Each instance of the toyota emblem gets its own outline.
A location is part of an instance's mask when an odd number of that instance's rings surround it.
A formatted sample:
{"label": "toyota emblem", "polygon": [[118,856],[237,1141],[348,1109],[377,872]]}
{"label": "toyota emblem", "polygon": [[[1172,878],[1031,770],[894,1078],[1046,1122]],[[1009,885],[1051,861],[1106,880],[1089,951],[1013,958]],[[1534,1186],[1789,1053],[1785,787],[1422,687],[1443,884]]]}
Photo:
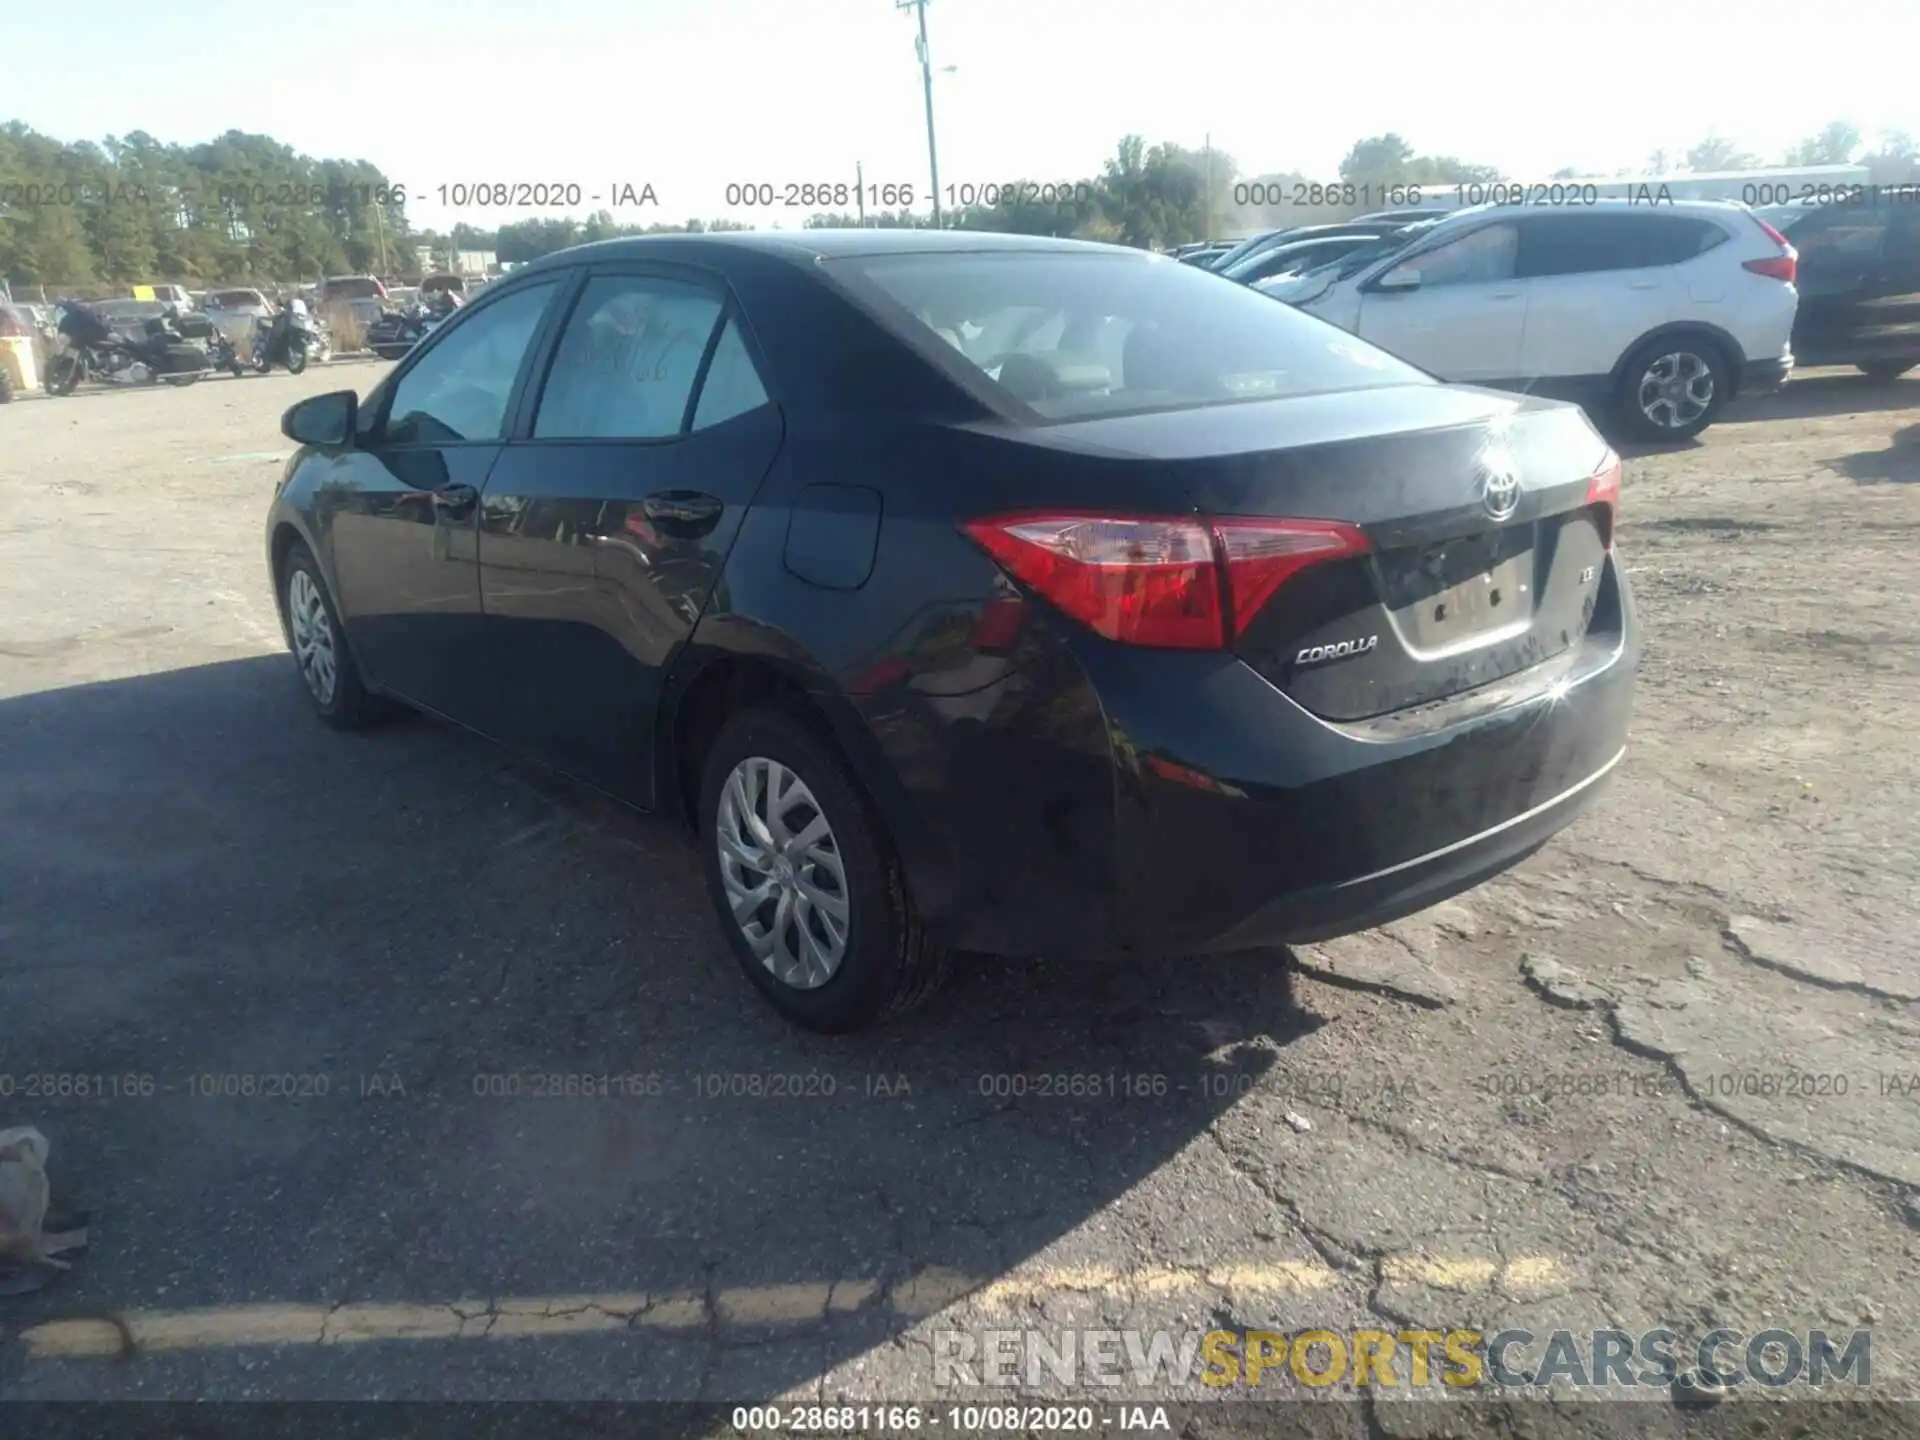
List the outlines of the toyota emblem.
{"label": "toyota emblem", "polygon": [[1494,521],[1503,521],[1513,515],[1519,504],[1521,489],[1514,462],[1510,454],[1503,452],[1489,452],[1482,460],[1482,500],[1487,513]]}

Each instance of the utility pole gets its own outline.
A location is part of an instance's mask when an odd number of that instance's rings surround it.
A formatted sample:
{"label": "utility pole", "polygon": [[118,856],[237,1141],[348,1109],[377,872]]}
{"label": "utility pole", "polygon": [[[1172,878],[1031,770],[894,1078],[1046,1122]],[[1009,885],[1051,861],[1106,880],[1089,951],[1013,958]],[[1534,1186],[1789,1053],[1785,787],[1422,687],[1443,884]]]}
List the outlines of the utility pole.
{"label": "utility pole", "polygon": [[926,10],[927,0],[896,0],[896,9],[912,9],[917,12],[918,34],[916,46],[922,69],[932,194],[932,215],[934,228],[942,228],[942,219],[933,100],[933,74],[927,36]]}
{"label": "utility pole", "polygon": [[1205,135],[1205,231],[1201,239],[1210,242],[1214,237],[1214,193],[1212,188],[1213,166],[1210,132]]}

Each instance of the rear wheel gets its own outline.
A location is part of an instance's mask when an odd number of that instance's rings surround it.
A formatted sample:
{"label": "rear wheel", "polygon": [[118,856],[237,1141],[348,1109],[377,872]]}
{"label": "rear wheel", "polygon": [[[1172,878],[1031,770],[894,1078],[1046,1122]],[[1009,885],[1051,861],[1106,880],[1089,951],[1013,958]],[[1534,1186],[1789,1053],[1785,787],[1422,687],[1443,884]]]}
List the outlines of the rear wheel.
{"label": "rear wheel", "polygon": [[1710,426],[1724,402],[1729,384],[1726,364],[1717,347],[1701,338],[1681,336],[1656,339],[1636,349],[1623,367],[1618,398],[1622,419],[1637,437],[1653,441],[1677,441],[1691,438]]}
{"label": "rear wheel", "polygon": [[197,382],[201,377],[197,372],[179,375],[168,375],[160,377],[165,383],[176,388],[184,388]]}
{"label": "rear wheel", "polygon": [[288,553],[282,572],[281,598],[297,669],[309,700],[322,721],[336,729],[355,729],[391,712],[391,704],[366,690],[313,555],[302,543],[296,543]]}
{"label": "rear wheel", "polygon": [[940,988],[948,957],[926,934],[918,919],[891,839],[839,756],[800,719],[777,709],[756,709],[738,713],[722,729],[706,759],[700,800],[701,844],[711,900],[738,962],[751,981],[785,1018],[810,1030],[832,1033],[856,1030],[918,1004]]}
{"label": "rear wheel", "polygon": [[1910,361],[1872,361],[1861,363],[1858,367],[1862,373],[1875,382],[1884,382],[1893,380],[1915,368],[1920,362]]}
{"label": "rear wheel", "polygon": [[83,367],[75,355],[63,354],[54,358],[50,365],[46,382],[46,388],[49,394],[55,396],[66,396],[72,393],[80,381]]}

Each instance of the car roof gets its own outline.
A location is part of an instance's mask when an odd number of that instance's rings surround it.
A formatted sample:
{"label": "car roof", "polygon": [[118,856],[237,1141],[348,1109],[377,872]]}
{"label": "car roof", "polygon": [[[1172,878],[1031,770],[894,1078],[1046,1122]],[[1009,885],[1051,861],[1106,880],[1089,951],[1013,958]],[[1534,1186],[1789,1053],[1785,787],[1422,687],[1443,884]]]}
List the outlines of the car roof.
{"label": "car roof", "polygon": [[822,229],[790,231],[695,232],[618,238],[579,245],[545,255],[516,268],[512,277],[580,263],[646,258],[746,252],[798,261],[892,254],[971,253],[1107,253],[1144,259],[1170,259],[1129,247],[1078,240],[966,230],[892,229]]}

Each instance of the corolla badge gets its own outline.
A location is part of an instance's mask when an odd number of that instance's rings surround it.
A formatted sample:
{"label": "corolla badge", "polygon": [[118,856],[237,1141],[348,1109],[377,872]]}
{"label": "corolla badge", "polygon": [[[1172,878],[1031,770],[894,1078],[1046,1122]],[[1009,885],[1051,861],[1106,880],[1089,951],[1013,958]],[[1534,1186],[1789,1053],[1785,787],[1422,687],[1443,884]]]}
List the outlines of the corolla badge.
{"label": "corolla badge", "polygon": [[1480,485],[1482,502],[1489,517],[1496,521],[1503,521],[1512,516],[1518,507],[1521,493],[1517,464],[1511,452],[1503,447],[1491,447],[1482,454],[1480,461],[1481,475]]}
{"label": "corolla badge", "polygon": [[1295,663],[1299,665],[1314,664],[1329,660],[1346,658],[1377,649],[1377,634],[1358,639],[1305,647],[1298,652]]}

